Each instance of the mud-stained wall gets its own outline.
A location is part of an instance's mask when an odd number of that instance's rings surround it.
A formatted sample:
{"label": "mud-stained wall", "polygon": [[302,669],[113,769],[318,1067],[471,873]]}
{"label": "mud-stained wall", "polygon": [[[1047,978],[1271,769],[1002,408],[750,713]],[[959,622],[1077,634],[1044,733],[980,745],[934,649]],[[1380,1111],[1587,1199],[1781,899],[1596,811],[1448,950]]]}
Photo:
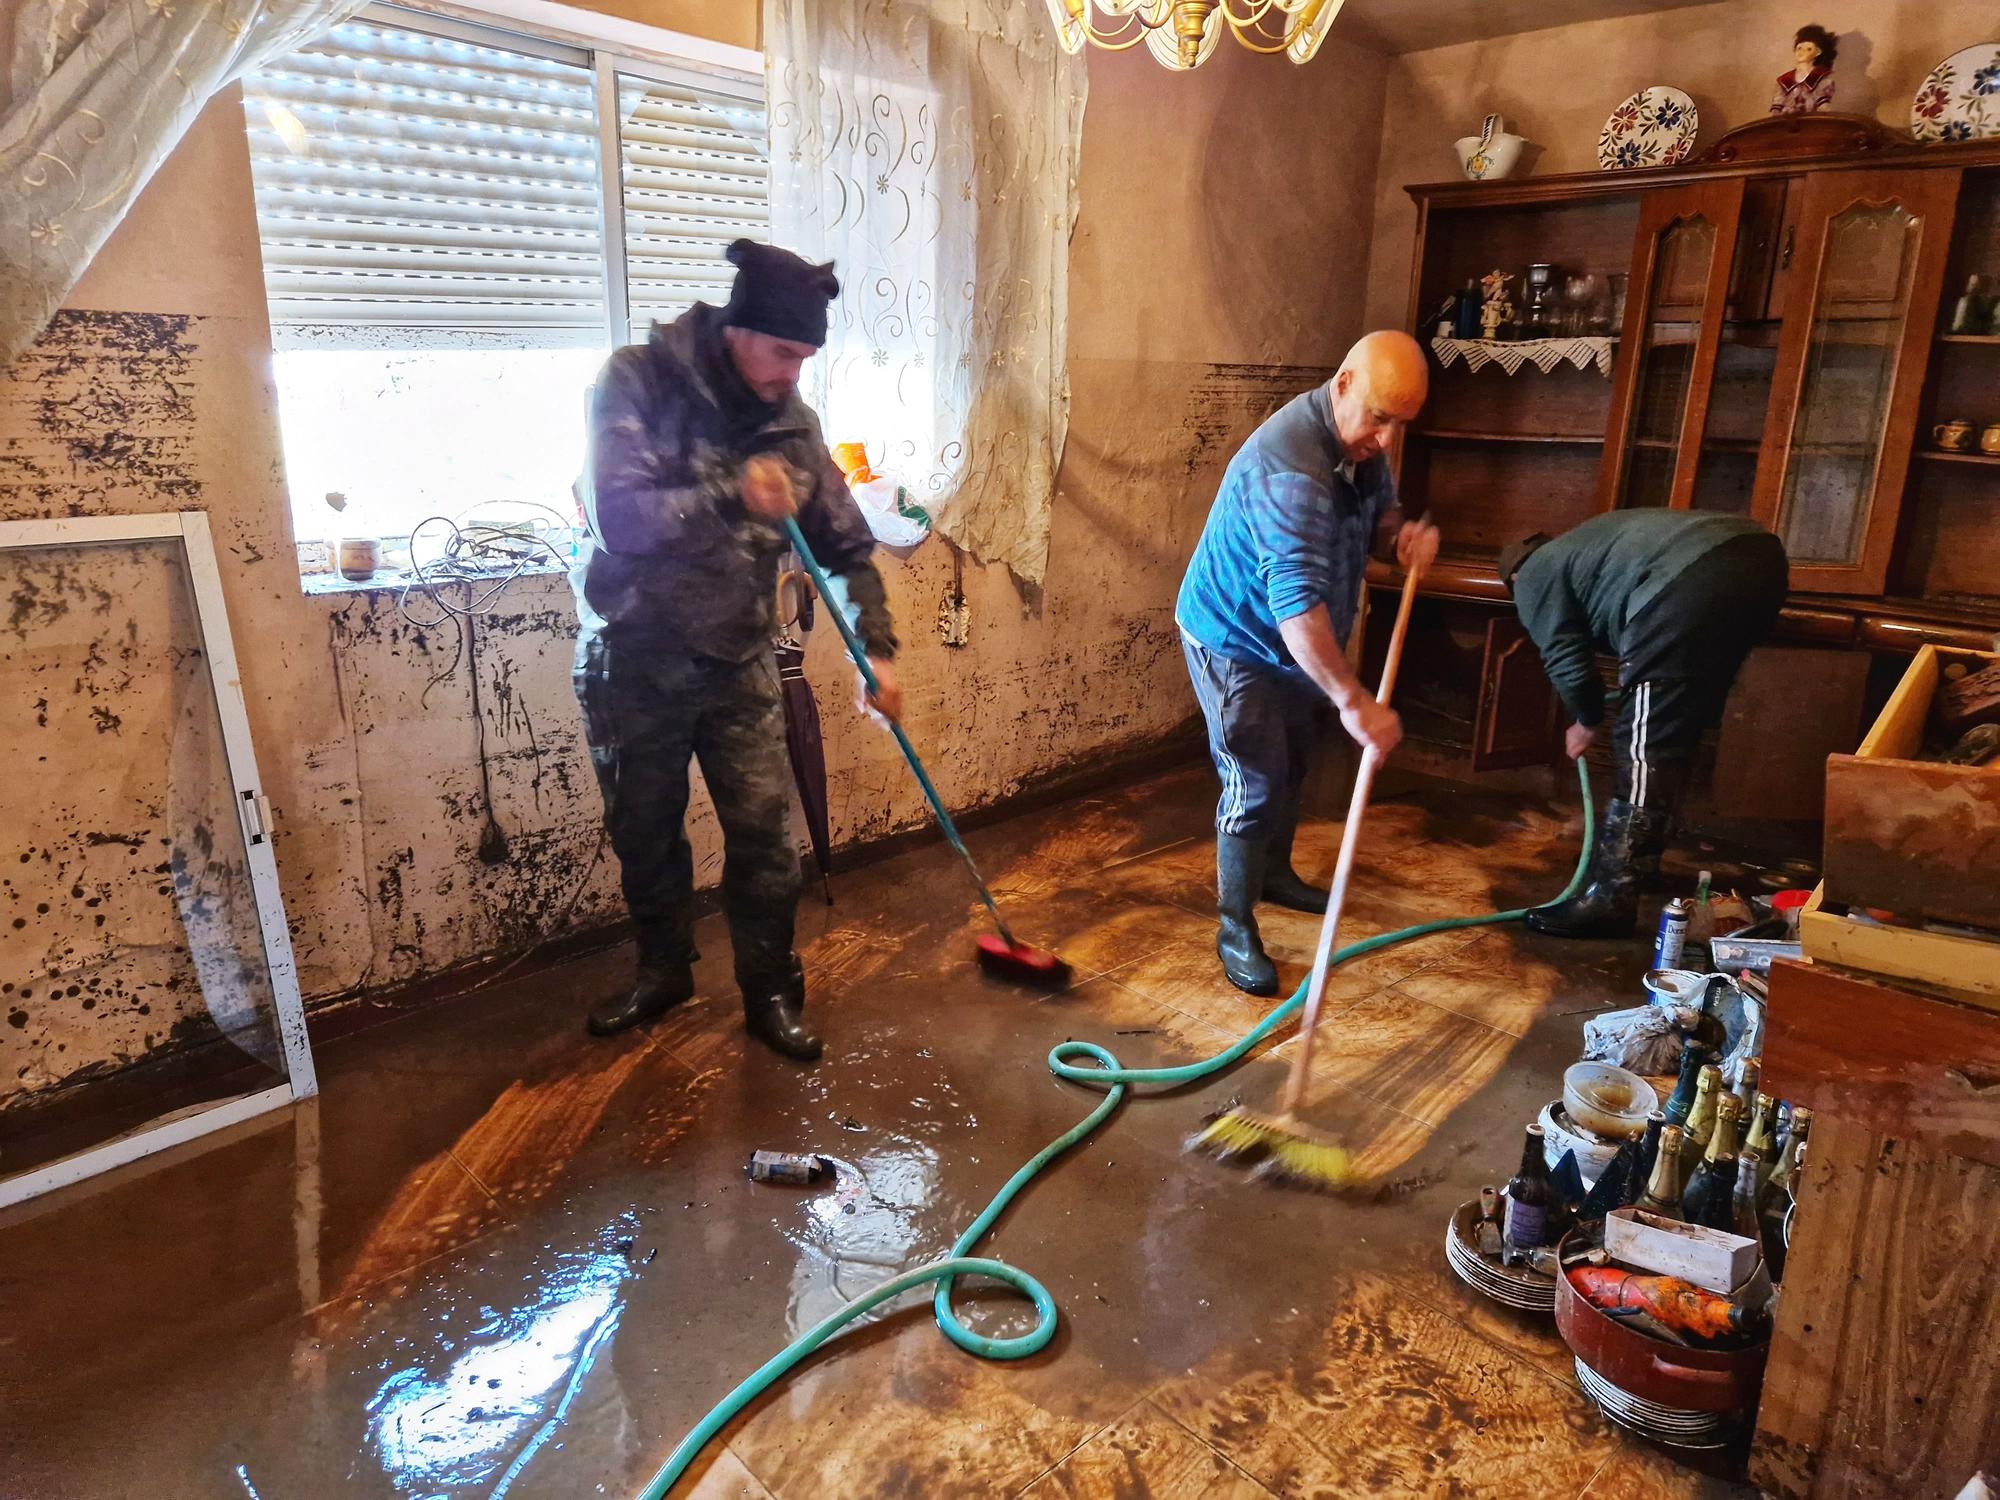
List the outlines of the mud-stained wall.
{"label": "mud-stained wall", "polygon": [[[214,527],[263,776],[280,823],[274,845],[308,1003],[382,989],[622,915],[569,680],[574,618],[565,578],[518,579],[471,633],[411,622],[391,591],[304,596],[293,560],[241,105],[233,90],[205,112],[95,263],[53,331],[0,382],[0,518],[204,508]],[[1173,596],[1228,453],[1269,409],[1324,375],[1361,326],[1385,64],[1335,41],[1308,70],[1224,47],[1198,75],[1171,76],[1142,56],[1094,57],[1072,274],[1072,426],[1056,504],[1049,580],[1038,595],[932,541],[883,567],[902,636],[908,726],[953,805],[990,805],[1045,775],[1182,733],[1193,713],[1171,615]],[[161,787],[162,731],[101,733],[69,704],[46,728],[6,721],[10,756],[57,756],[69,783],[31,832],[34,898],[0,886],[0,934],[28,901],[21,941],[0,948],[0,1103],[133,1057],[213,1023],[185,964],[108,1003],[74,975],[122,917],[87,900],[123,880],[150,902],[147,933],[169,943],[181,918],[169,839],[192,839]],[[856,716],[838,639],[820,628],[807,662],[826,726],[833,838],[848,845],[919,825],[926,813],[889,739]],[[704,885],[720,876],[720,838],[698,782],[690,829]],[[142,634],[133,703],[166,693],[166,653]],[[946,646],[938,622],[955,609],[970,623],[964,645]],[[78,619],[116,638],[125,613]],[[506,857],[486,838],[489,799]],[[150,779],[121,780],[150,759]]]}
{"label": "mud-stained wall", "polygon": [[1384,116],[1396,126],[1383,132],[1374,223],[1376,245],[1367,310],[1374,323],[1401,326],[1406,319],[1415,212],[1404,185],[1457,177],[1453,140],[1476,132],[1485,112],[1501,112],[1511,129],[1543,148],[1532,169],[1538,174],[1595,170],[1598,133],[1617,104],[1635,90],[1658,83],[1680,87],[1694,99],[1702,121],[1698,149],[1705,149],[1730,128],[1765,115],[1778,76],[1789,70],[1792,36],[1806,22],[1820,23],[1838,34],[1835,107],[1907,130],[1912,99],[1923,77],[1944,56],[1994,34],[1994,9],[1982,0],[1832,0],[1804,7],[1788,0],[1729,0],[1655,14],[1613,18],[1408,54],[1394,59]]}

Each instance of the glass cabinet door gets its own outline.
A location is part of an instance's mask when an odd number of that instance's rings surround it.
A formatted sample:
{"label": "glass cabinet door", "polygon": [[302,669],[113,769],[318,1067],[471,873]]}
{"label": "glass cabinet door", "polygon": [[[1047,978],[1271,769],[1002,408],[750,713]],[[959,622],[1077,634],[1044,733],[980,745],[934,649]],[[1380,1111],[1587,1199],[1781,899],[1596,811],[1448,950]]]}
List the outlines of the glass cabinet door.
{"label": "glass cabinet door", "polygon": [[1650,193],[1643,204],[1636,236],[1630,294],[1620,348],[1599,507],[1687,506],[1695,468],[1681,459],[1699,450],[1743,199],[1744,181],[1734,179]]}
{"label": "glass cabinet door", "polygon": [[1785,541],[1795,590],[1879,593],[1885,582],[1946,260],[1960,174],[1948,170],[1818,173],[1809,180],[1799,226],[1799,263],[1792,278],[1776,365],[1769,436],[1757,474],[1753,513]]}

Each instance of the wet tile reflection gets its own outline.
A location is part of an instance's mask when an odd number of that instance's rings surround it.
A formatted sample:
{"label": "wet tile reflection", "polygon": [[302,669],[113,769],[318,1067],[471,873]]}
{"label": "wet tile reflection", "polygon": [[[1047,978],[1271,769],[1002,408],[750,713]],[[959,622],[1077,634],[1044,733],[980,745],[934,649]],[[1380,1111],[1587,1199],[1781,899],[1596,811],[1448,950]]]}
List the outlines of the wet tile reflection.
{"label": "wet tile reflection", "polygon": [[379,1362],[390,1370],[366,1405],[365,1450],[383,1474],[405,1495],[505,1494],[558,1428],[576,1391],[617,1327],[630,1265],[631,1221],[607,1227],[589,1249],[552,1254],[547,1269],[528,1276],[530,1295],[511,1307],[464,1307],[449,1289],[440,1294],[438,1306],[410,1310],[435,1331],[430,1339],[383,1334],[388,1347]]}

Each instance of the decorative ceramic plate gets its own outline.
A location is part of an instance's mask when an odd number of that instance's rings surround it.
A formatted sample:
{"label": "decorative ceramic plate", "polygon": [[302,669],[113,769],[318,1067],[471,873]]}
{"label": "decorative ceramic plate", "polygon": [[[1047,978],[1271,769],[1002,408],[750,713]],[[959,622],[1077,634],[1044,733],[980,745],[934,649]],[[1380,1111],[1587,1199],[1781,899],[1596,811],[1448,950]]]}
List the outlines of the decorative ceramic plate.
{"label": "decorative ceramic plate", "polygon": [[1682,161],[1692,153],[1699,127],[1698,113],[1692,99],[1680,89],[1656,85],[1631,95],[1608,119],[1598,141],[1598,158],[1602,168],[1614,170],[1673,165]]}
{"label": "decorative ceramic plate", "polygon": [[1939,63],[1924,80],[1913,100],[1911,120],[1913,134],[1918,142],[1958,141],[2000,136],[2000,43],[1990,42],[1964,49]]}

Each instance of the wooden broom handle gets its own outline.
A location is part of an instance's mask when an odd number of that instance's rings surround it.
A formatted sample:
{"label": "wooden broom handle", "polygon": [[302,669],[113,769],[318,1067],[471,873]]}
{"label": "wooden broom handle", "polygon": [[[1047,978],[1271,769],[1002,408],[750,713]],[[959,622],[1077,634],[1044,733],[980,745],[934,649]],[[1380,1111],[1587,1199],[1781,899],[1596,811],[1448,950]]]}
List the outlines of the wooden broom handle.
{"label": "wooden broom handle", "polygon": [[[1300,1046],[1292,1062],[1281,1100],[1280,1115],[1286,1119],[1294,1115],[1303,1098],[1331,955],[1335,950],[1338,925],[1351,873],[1362,820],[1379,758],[1372,747],[1363,750],[1353,789],[1327,905],[1316,948],[1301,1023]],[[1414,568],[1407,571],[1389,644],[1377,701],[1386,707],[1392,694],[1421,570]]]}

